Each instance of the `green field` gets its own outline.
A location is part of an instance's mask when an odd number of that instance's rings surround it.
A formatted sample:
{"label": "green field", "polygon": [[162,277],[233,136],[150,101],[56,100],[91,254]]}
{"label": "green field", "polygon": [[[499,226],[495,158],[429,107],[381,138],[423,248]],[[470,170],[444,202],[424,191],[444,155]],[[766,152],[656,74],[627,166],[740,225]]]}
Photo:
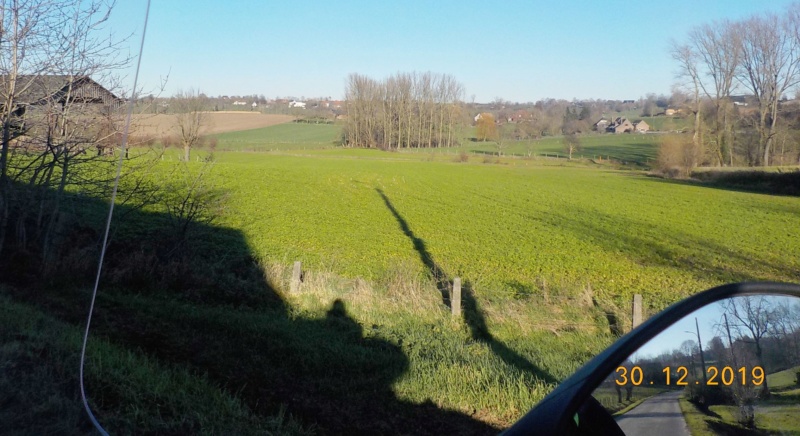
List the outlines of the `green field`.
{"label": "green field", "polygon": [[335,151],[300,157],[262,154],[221,154],[216,170],[233,196],[223,224],[243,230],[259,258],[272,261],[301,260],[313,267],[328,267],[345,276],[376,279],[398,263],[416,263],[421,270],[425,268],[411,238],[401,229],[401,218],[424,244],[426,252],[447,275],[469,279],[484,297],[511,298],[540,297],[543,287],[591,288],[596,295],[622,304],[634,293],[642,293],[652,309],[659,309],[678,298],[717,284],[742,280],[796,280],[800,269],[800,243],[790,230],[800,210],[800,199],[736,192],[672,183],[640,174],[586,168],[467,164],[447,162],[394,160],[399,154],[365,150],[348,150],[341,154]]}
{"label": "green field", "polygon": [[[341,124],[317,124],[287,123],[264,128],[213,135],[218,141],[217,149],[231,151],[258,151],[301,152],[337,147],[341,136]],[[596,161],[611,160],[627,164],[648,167],[657,156],[657,145],[661,139],[659,134],[625,134],[621,135],[605,134],[592,134],[581,137],[582,150],[573,154],[574,159],[591,159]],[[563,138],[559,136],[525,141],[507,141],[502,151],[503,155],[513,157],[567,157],[562,145]],[[464,134],[460,147],[433,150],[423,149],[405,150],[401,153],[414,153],[458,156],[460,152],[467,152],[476,157],[496,155],[499,151],[494,141],[476,142],[471,139],[475,135],[471,127]]]}
{"label": "green field", "polygon": [[[573,153],[573,159],[591,159],[596,161],[611,160],[648,167],[657,158],[657,145],[660,140],[660,135],[656,134],[593,134],[580,137],[582,149]],[[508,141],[502,151],[504,155],[524,157],[531,156],[557,157],[566,158],[567,154],[563,148],[563,137],[549,137],[541,139],[526,141]],[[476,153],[489,154],[497,154],[498,150],[494,142],[477,142],[467,141],[462,144],[461,149]]]}
{"label": "green field", "polygon": [[[746,280],[797,281],[800,276],[800,244],[795,229],[800,210],[800,198],[741,192],[657,179],[621,161],[645,163],[655,155],[654,135],[600,135],[584,137],[587,152],[605,154],[603,163],[507,155],[524,152],[525,144],[511,145],[500,159],[486,155],[492,144],[466,143],[457,150],[390,152],[333,147],[339,126],[286,124],[263,129],[219,135],[219,147],[243,150],[217,152],[210,181],[228,193],[224,209],[212,226],[199,229],[191,241],[198,264],[170,264],[168,255],[151,263],[138,244],[142,233],[157,242],[165,219],[153,209],[128,222],[116,236],[123,257],[110,267],[109,286],[101,291],[93,334],[100,337],[89,357],[99,375],[89,381],[102,417],[122,429],[137,425],[152,432],[213,430],[222,425],[258,431],[338,433],[356,427],[363,433],[379,433],[391,428],[418,434],[421,428],[489,434],[512,423],[578,367],[614,340],[612,332],[628,330],[631,295],[642,293],[648,316],[681,298],[717,284]],[[19,369],[26,385],[0,378],[6,397],[36,402],[36,372],[41,365],[53,380],[73,381],[74,343],[85,315],[86,286],[45,285],[32,289],[0,288],[1,338],[16,344],[1,350],[10,360],[54,350],[42,364]],[[452,319],[446,305],[449,288],[455,276],[463,279],[465,316]],[[40,419],[74,400],[75,390],[52,392],[51,407],[33,411],[28,419]],[[304,280],[299,295],[287,292],[291,263],[303,262]],[[186,414],[199,404],[225,406],[212,423]],[[176,168],[177,151],[169,150],[154,172],[157,180]],[[155,272],[164,263],[161,281],[148,285],[135,266],[146,265]],[[143,382],[121,394],[116,384],[126,383],[122,372],[136,372]],[[539,153],[560,151],[559,137],[535,142]],[[80,412],[71,407],[57,428],[71,429]],[[22,340],[45,328],[64,335]],[[170,395],[170,388],[193,392],[190,396]],[[155,411],[141,399],[160,398]],[[35,323],[24,323],[15,314],[23,313]],[[457,155],[468,151],[466,163]]]}
{"label": "green field", "polygon": [[213,135],[218,140],[217,149],[222,150],[253,150],[264,151],[278,149],[287,149],[320,148],[331,147],[337,144],[340,139],[341,126],[332,124],[285,123],[258,129],[230,132]]}
{"label": "green field", "polygon": [[755,429],[745,428],[737,422],[738,405],[710,405],[708,413],[704,413],[695,405],[684,399],[680,399],[682,410],[691,434],[696,435],[732,434],[751,435],[771,434],[792,435],[800,434],[800,422],[797,418],[800,414],[800,391],[795,383],[795,375],[800,367],[796,367],[768,375],[767,380],[771,394],[770,398],[758,401],[755,413]]}

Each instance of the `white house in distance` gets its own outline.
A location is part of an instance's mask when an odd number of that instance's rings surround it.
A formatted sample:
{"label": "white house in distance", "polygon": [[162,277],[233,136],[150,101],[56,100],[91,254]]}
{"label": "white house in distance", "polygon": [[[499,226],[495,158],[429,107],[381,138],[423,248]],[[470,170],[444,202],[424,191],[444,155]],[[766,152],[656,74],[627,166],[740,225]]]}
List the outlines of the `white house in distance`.
{"label": "white house in distance", "polygon": [[289,102],[289,107],[306,109],[306,103],[293,100]]}
{"label": "white house in distance", "polygon": [[245,106],[247,103],[244,101],[235,101],[231,104],[234,106]]}

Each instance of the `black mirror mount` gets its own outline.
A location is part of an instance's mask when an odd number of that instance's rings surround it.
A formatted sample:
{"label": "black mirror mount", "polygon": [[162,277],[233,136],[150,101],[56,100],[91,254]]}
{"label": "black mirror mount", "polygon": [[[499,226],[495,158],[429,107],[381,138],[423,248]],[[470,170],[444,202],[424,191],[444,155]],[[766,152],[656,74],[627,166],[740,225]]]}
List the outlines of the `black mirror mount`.
{"label": "black mirror mount", "polygon": [[719,286],[694,295],[672,305],[627,334],[582,367],[574,374],[563,382],[528,413],[502,434],[508,435],[529,434],[579,434],[575,415],[591,395],[594,389],[627,358],[650,340],[682,318],[705,306],[730,297],[756,295],[772,295],[800,297],[800,285],[784,283],[766,282],[747,282]]}

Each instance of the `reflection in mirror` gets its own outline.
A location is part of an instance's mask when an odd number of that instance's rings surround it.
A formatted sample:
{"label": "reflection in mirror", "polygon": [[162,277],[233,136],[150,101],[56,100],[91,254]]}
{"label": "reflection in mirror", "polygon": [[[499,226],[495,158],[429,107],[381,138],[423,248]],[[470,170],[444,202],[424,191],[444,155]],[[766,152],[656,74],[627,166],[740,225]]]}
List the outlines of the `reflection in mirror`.
{"label": "reflection in mirror", "polygon": [[800,434],[800,298],[764,295],[729,298],[706,306],[675,323],[638,350],[617,368],[593,394],[594,399],[610,414],[623,432],[628,435],[646,434],[650,436],[657,434]]}

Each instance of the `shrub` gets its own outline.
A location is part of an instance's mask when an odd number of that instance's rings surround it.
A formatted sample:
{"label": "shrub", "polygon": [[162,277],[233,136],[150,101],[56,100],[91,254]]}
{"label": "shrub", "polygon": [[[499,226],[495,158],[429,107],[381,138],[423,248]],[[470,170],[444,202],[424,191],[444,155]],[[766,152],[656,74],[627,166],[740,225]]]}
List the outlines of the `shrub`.
{"label": "shrub", "polygon": [[730,391],[721,386],[708,386],[702,383],[698,385],[690,384],[687,391],[688,391],[687,399],[701,408],[706,409],[710,406],[715,405],[728,405],[735,404],[734,397]]}
{"label": "shrub", "polygon": [[657,161],[657,168],[665,177],[687,177],[691,174],[691,170],[698,165],[702,157],[702,148],[694,144],[691,137],[684,135],[667,135],[661,142],[659,149]]}
{"label": "shrub", "polygon": [[163,147],[167,148],[175,146],[178,146],[179,141],[178,140],[175,136],[170,135],[166,135],[161,138],[161,143]]}
{"label": "shrub", "polygon": [[207,137],[207,141],[206,145],[208,149],[212,152],[216,150],[218,144],[218,140],[217,136]]}

